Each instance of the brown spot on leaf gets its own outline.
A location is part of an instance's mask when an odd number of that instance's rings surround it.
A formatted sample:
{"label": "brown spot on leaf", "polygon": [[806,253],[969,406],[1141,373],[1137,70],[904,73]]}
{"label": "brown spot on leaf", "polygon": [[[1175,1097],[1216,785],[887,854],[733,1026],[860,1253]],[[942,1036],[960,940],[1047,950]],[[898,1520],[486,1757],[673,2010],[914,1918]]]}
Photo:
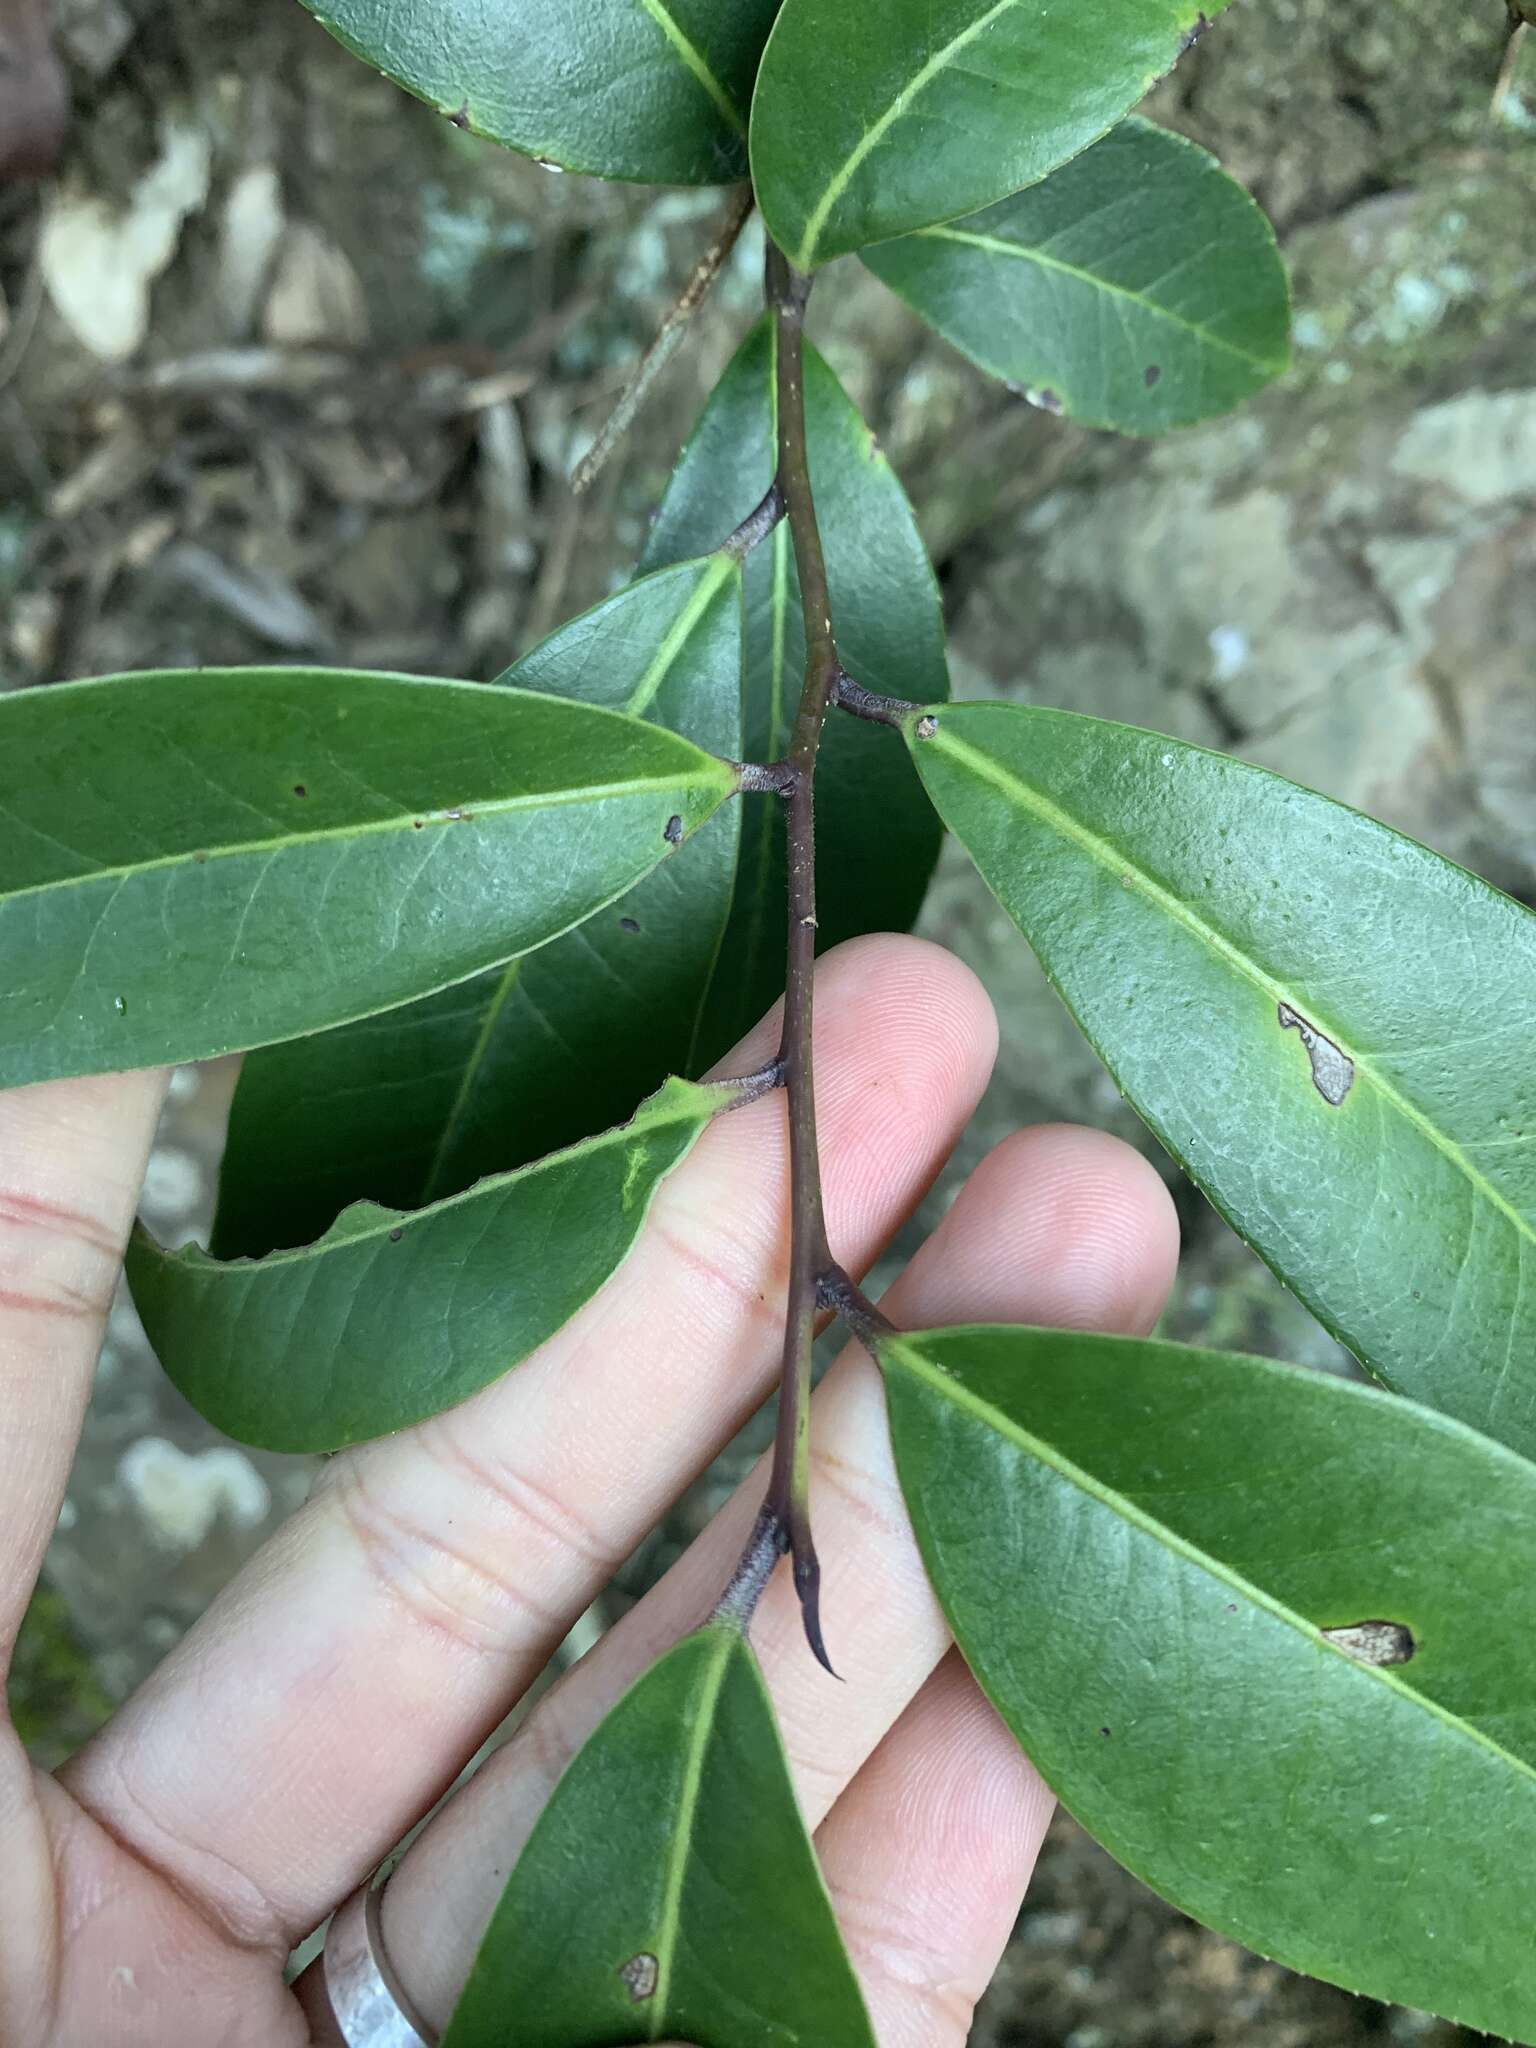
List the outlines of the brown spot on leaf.
{"label": "brown spot on leaf", "polygon": [[619,1968],[618,1974],[628,1990],[632,2003],[642,2003],[654,1996],[659,1980],[659,1964],[656,1956],[648,1952],[641,1952],[630,1959]]}
{"label": "brown spot on leaf", "polygon": [[1402,1624],[1379,1619],[1323,1630],[1324,1638],[1357,1662],[1381,1668],[1400,1666],[1409,1662],[1416,1653],[1417,1645],[1411,1629]]}
{"label": "brown spot on leaf", "polygon": [[1334,1108],[1341,1106],[1354,1082],[1355,1068],[1353,1061],[1330,1039],[1286,1002],[1280,1001],[1277,1013],[1281,1029],[1296,1029],[1309,1057],[1313,1081],[1319,1093]]}

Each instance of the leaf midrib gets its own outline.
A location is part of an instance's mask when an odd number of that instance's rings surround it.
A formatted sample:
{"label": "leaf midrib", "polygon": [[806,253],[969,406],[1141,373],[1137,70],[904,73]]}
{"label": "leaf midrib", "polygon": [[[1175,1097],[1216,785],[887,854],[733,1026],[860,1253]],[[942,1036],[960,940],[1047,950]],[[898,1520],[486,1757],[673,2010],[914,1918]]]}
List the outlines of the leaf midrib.
{"label": "leaf midrib", "polygon": [[955,56],[1021,0],[995,0],[995,4],[932,56],[898,92],[888,107],[865,132],[826,186],[821,198],[809,214],[796,263],[803,272],[813,266],[818,239],[833,209],[863,162],[898,118],[935,77],[948,68]]}
{"label": "leaf midrib", "polygon": [[702,87],[738,137],[744,140],[748,131],[740,112],[698,49],[660,0],[638,0],[640,4],[672,45],[681,62]]}
{"label": "leaf midrib", "polygon": [[[623,707],[628,715],[648,717],[655,698],[722,586],[736,568],[730,557],[716,555],[708,558],[707,566],[665,636],[658,651]],[[429,1204],[470,1099],[479,1074],[493,1042],[497,1026],[521,972],[522,955],[509,961],[491,998],[432,1153],[422,1188],[424,1205]]]}
{"label": "leaf midrib", "polygon": [[1285,367],[1283,362],[1254,354],[1130,287],[1121,285],[1092,271],[1045,254],[1039,247],[1011,242],[1006,238],[941,225],[916,231],[913,239],[947,240],[1009,259],[1033,263],[1046,270],[1057,272],[1106,295],[1133,304],[1150,317],[1164,321],[1202,343],[1261,371],[1277,372]]}
{"label": "leaf midrib", "polygon": [[465,1112],[477,1078],[488,1052],[498,1022],[520,974],[524,955],[518,955],[507,963],[489,1002],[474,1044],[466,1060],[453,1101],[446,1114],[421,1185],[422,1206],[432,1203],[451,1145]]}
{"label": "leaf midrib", "polygon": [[715,1718],[726,1669],[736,1644],[723,1627],[716,1632],[718,1640],[710,1643],[710,1658],[702,1673],[696,1718],[680,1775],[674,1824],[664,1872],[656,1932],[657,1979],[647,2037],[654,2042],[670,2029],[668,2006],[673,1965],[678,1946],[683,1891],[702,1789],[704,1759],[714,1730]]}
{"label": "leaf midrib", "polygon": [[946,752],[981,780],[988,782],[1080,848],[1116,880],[1129,879],[1167,915],[1201,941],[1243,977],[1277,1003],[1284,1002],[1322,1029],[1353,1062],[1358,1080],[1366,1080],[1393,1109],[1464,1175],[1470,1186],[1510,1222],[1518,1236],[1536,1242],[1536,1229],[1450,1138],[1384,1076],[1371,1058],[1353,1047],[1306,995],[1281,983],[1130,858],[983,751],[946,732],[941,714],[937,732],[917,745]]}
{"label": "leaf midrib", "polygon": [[165,869],[209,865],[219,860],[367,838],[384,833],[418,829],[417,823],[447,827],[531,809],[552,809],[597,802],[616,796],[638,795],[706,784],[679,771],[678,775],[639,778],[566,790],[499,799],[468,799],[463,807],[470,815],[455,819],[443,807],[403,812],[394,817],[197,848],[138,861],[92,868],[81,873],[0,893],[0,908],[21,900],[106,881],[122,881]]}
{"label": "leaf midrib", "polygon": [[730,556],[718,553],[707,558],[703,573],[698,576],[694,590],[678,613],[651,662],[623,707],[625,714],[636,717],[648,716],[652,703],[721,588],[736,571],[736,563]]}
{"label": "leaf midrib", "polygon": [[1420,1708],[1454,1735],[1477,1747],[1536,1785],[1536,1768],[1436,1700],[1406,1683],[1392,1667],[1368,1664],[1348,1655],[1307,1619],[1162,1522],[975,1393],[934,1360],[901,1338],[886,1338],[879,1345],[881,1359],[896,1358],[934,1390],[1056,1473],[1091,1499],[1173,1553],[1328,1652],[1352,1670],[1378,1682],[1411,1705]]}

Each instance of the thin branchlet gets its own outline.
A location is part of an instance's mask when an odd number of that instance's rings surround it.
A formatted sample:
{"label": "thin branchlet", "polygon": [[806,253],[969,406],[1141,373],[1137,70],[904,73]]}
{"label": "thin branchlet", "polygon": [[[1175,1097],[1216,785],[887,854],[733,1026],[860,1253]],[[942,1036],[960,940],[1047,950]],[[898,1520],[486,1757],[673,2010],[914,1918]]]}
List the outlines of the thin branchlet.
{"label": "thin branchlet", "polygon": [[894,1333],[896,1327],[857,1285],[840,1265],[834,1263],[817,1278],[817,1307],[832,1311],[867,1349],[874,1353],[880,1337]]}
{"label": "thin branchlet", "polygon": [[623,438],[660,374],[676,352],[690,322],[732,252],[754,206],[751,186],[743,186],[733,197],[713,239],[696,264],[680,296],[673,304],[600,432],[572,474],[569,486],[576,497],[590,488]]}
{"label": "thin branchlet", "polygon": [[767,764],[735,763],[738,791],[748,794],[772,794],[787,797],[792,791],[798,779],[798,770],[788,760]]}
{"label": "thin branchlet", "polygon": [[762,499],[723,542],[720,550],[739,562],[744,560],[751,551],[775,529],[785,516],[786,505],[777,472]]}
{"label": "thin branchlet", "polygon": [[784,1085],[784,1067],[781,1057],[777,1055],[759,1069],[744,1076],[727,1078],[705,1084],[721,1098],[718,1114],[725,1114],[750,1105]]}
{"label": "thin branchlet", "polygon": [[858,718],[901,730],[909,718],[921,708],[909,700],[872,691],[860,684],[845,671],[840,670],[835,689],[834,701],[837,707]]}

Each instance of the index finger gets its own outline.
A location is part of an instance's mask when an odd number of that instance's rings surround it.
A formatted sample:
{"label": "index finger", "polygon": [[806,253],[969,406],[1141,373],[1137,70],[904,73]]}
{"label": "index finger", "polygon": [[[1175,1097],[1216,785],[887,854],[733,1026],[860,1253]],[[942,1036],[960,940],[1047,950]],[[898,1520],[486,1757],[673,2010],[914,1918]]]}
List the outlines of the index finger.
{"label": "index finger", "polygon": [[56,1522],[167,1078],[163,1069],[45,1083],[0,1093],[0,1667],[9,1655]]}

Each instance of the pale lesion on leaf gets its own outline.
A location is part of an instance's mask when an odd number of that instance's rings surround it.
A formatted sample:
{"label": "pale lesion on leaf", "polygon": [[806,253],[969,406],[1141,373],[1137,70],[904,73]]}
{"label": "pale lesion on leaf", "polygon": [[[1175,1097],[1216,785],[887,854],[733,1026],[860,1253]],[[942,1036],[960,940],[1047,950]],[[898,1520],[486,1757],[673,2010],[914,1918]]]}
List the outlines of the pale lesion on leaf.
{"label": "pale lesion on leaf", "polygon": [[1277,1009],[1278,1022],[1283,1030],[1293,1029],[1297,1031],[1308,1054],[1313,1082],[1318,1092],[1331,1107],[1341,1107],[1355,1080],[1355,1064],[1336,1044],[1286,1001],[1281,1000]]}
{"label": "pale lesion on leaf", "polygon": [[641,1951],[620,1966],[618,1973],[635,2004],[645,2003],[654,1996],[659,1982],[659,1959],[653,1952]]}
{"label": "pale lesion on leaf", "polygon": [[1403,1624],[1386,1620],[1374,1619],[1322,1631],[1324,1639],[1355,1661],[1378,1668],[1393,1668],[1410,1662],[1416,1653],[1417,1645],[1412,1630]]}

